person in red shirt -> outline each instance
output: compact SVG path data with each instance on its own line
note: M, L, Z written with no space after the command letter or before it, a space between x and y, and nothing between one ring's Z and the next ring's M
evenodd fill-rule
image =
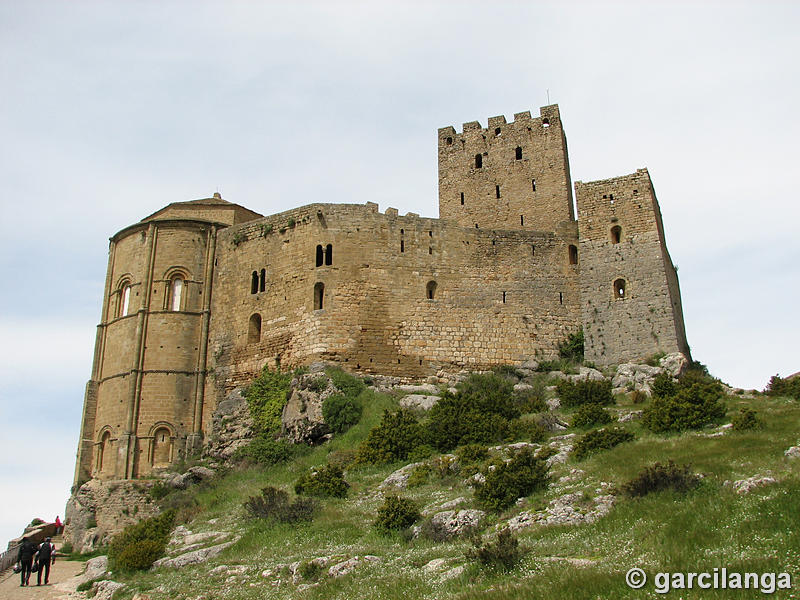
M55 535L59 535L61 533L63 525L59 518L58 514L57 516L54 523L56 528L55 531Z

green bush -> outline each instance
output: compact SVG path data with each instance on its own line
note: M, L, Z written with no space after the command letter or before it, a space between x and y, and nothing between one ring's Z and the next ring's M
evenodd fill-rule
M686 387L682 381L677 390L672 396L662 397L654 397L649 406L644 409L642 419L644 426L656 433L700 428L724 418L727 409L722 401L724 393L720 384L715 381L696 381Z
M572 454L579 460L599 451L612 448L622 443L635 439L634 434L623 429L619 428L606 428L589 432L585 434L578 440L573 449Z
M478 464L488 459L489 455L488 449L485 445L477 444L468 444L457 449L455 453L459 461L463 465Z
M294 485L295 493L310 496L343 498L347 496L349 485L345 480L343 472L341 468L337 466L328 464L320 468L312 469L300 477Z
M325 376L320 376L310 380L307 384L307 389L316 393L320 393L326 389L328 384L328 380Z
M236 450L233 455L234 460L248 460L254 463L265 466L270 466L287 462L295 457L298 450L295 446L284 440L275 440L269 435L260 435L252 440L247 446L241 447Z
M578 331L571 334L562 342L558 345L559 355L562 359L566 359L580 364L584 358L584 334L582 326Z
M339 368L330 368L325 371L333 382L336 388L340 390L346 397L354 398L360 394L367 387L362 379L346 372Z
M513 401L522 414L544 412L548 411L546 400L546 387L544 381L537 379L532 384L531 388L513 392Z
M544 440L548 435L548 431L533 418L528 418L522 417L509 422L508 427L508 435L506 439L509 441L517 441L540 442Z
M254 517L273 522L284 523L295 523L312 520L316 504L311 498L298 498L290 503L288 493L282 490L270 486L262 489L261 496L251 496L244 504L244 508Z
M112 570L140 570L149 568L156 559L163 556L176 515L175 509L170 509L157 516L146 519L127 527L113 538L108 550L109 562Z
M586 379L582 379L574 382L569 380L561 380L557 385L557 392L562 406L567 407L572 407L592 403L604 406L614 404L615 401L611 392L612 386L611 381L606 380L598 381Z
M548 373L552 371L560 371L566 374L574 374L578 372L578 363L569 359L559 358L561 359L544 361L540 362L536 370L539 372Z
M358 397L352 397L341 394L334 394L325 399L322 406L323 417L325 421L334 433L343 433L353 425L359 421L363 412L363 405Z
M639 390L634 390L631 394L631 400L633 404L641 404L645 403L648 399L648 395L646 392Z
M755 410L747 408L741 408L738 414L734 415L731 420L734 431L741 431L761 429L763 426L763 422L758 418Z
M300 576L306 581L317 581L323 573L324 569L322 565L314 561L309 561L301 564L297 570Z
M667 464L657 463L647 467L634 478L621 486L622 493L630 497L642 497L650 493L671 489L677 492L683 493L699 485L700 477L692 472L689 464L678 466L670 459Z
M772 396L785 396L800 400L800 376L797 376L785 379L776 374L770 378L770 380L765 390L765 394Z
M518 540L513 536L509 528L505 528L499 532L495 541L483 543L480 537L473 538L472 547L467 550L466 555L467 559L478 562L482 566L486 568L503 571L509 571L516 567L525 552L520 548Z
M674 395L677 391L678 385L668 373L662 372L655 377L651 385L651 390L653 397L660 398L665 398Z
M251 416L253 419L256 430L264 434L276 433L280 431L282 411L288 399L291 381L293 376L291 372L272 371L265 367L261 373L246 390L244 395L247 400Z
M615 419L610 413L599 405L594 403L590 403L579 406L573 416L571 426L581 428L587 428L599 424L605 424L613 422Z
M149 494L152 499L157 501L161 499L170 493L171 489L167 486L161 481L157 481L152 485L148 491Z
M497 366L492 369L492 372L502 378L505 378L515 383L522 378L522 374L517 367L507 364L503 364Z
M408 478L407 483L407 488L412 488L419 487L427 483L432 470L430 465L423 464L416 467Z
M382 464L402 460L406 460L411 452L423 443L423 430L412 411L405 409L400 409L394 413L386 411L383 416L381 423L370 431L365 441L359 446L356 463Z
M545 459L538 457L529 449L525 448L514 455L509 462L496 461L483 470L484 482L474 484L476 498L480 504L489 510L499 512L513 504L518 498L527 496L539 489L546 488L548 481L548 473L549 467Z
M409 527L422 517L415 503L409 499L394 495L390 495L385 497L383 505L379 507L375 526L380 532L387 533L394 531L400 531Z
M436 453L436 449L431 446L424 443L417 446L410 451L408 455L408 460L412 462L420 462L425 460L431 457Z

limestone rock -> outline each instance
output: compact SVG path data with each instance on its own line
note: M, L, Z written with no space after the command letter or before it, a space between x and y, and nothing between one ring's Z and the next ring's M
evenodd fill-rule
M378 562L382 561L379 557L371 555L366 555L360 558L356 556L344 561L331 566L328 571L328 575L333 578L338 578L346 575L350 573L358 566L365 562Z
M568 379L572 381L587 380L596 381L602 381L606 379L601 372L595 369L587 367L581 366L579 369L579 373L567 376L567 380Z
M453 568L443 573L440 578L444 581L445 580L452 579L461 576L464 572L466 568L463 564Z
M725 486L732 486L734 490L737 494L745 494L758 487L776 483L776 479L770 476L755 475L755 476L746 479L734 481L727 480L722 484Z
M439 400L439 396L434 395L410 394L400 399L399 406L403 408L419 409L427 411L431 409Z
M536 371L539 367L539 362L533 359L530 359L525 361L520 365L522 369L527 369L532 371Z
M212 425L207 446L205 452L210 456L223 460L230 459L237 449L247 445L253 436L253 422L246 399L243 394L243 388L237 388L230 392L217 406L212 415Z
M399 489L405 489L407 486L408 479L415 468L423 464L424 463L418 462L416 463L412 463L401 468L395 471L386 478L380 485L381 488L393 487Z
M591 502L586 502L582 493L568 493L551 500L545 510L540 512L526 511L509 520L508 527L514 532L526 527L537 525L543 526L554 525L576 525L593 522L609 513L616 500L615 496L609 494L596 496ZM502 523L497 527L502 529Z
M675 378L679 377L685 370L688 367L689 363L688 359L681 353L671 353L661 358L659 363L663 370Z
M94 593L93 597L97 600L112 600L114 593L127 588L125 584L109 580L97 581L91 586Z
M87 560L84 572L72 579L75 587L76 587L84 583L103 576L108 572L108 556L104 555Z
M320 443L330 431L329 426L325 423L322 411L322 406L325 399L339 392L329 377L323 373L307 373L292 381L292 389L291 394L282 414L282 434L293 443L306 443L311 444Z
M215 471L206 467L196 466L191 468L184 473L180 474L171 474L164 479L164 484L175 489L185 489L202 481L213 477L216 473Z
M444 539L449 539L471 533L479 528L485 517L486 513L482 511L473 509L455 510L438 512L431 518L431 527L435 535Z
M618 416L618 422L629 422L635 420L641 419L644 410L633 410L635 411L630 411L622 413Z
M182 554L174 558L161 558L154 563L152 568L169 567L177 568L189 565L202 563L217 555L227 548L234 544L237 540L233 540L224 543L196 550Z
M792 446L786 450L784 454L787 458L792 459L800 458L800 446Z
M425 564L422 568L423 571L428 572L434 572L439 570L447 564L447 559L440 558L434 559Z
M435 385L428 383L425 384L415 385L404 384L406 385L400 385L395 388L399 391L408 392L415 394L434 395L439 394L439 389Z
M633 389L649 393L651 390L651 385L655 377L663 371L661 367L654 367L647 365L628 363L618 365L616 373L612 379L612 386L616 389Z

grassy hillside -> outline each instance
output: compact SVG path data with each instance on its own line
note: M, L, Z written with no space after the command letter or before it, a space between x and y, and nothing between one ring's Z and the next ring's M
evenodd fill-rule
M271 524L248 514L242 504L266 486L280 487L294 496L293 484L312 467L347 461L388 409L396 409L398 397L367 390L360 395L365 410L358 424L319 447L309 449L290 462L266 468L248 465L227 471L214 480L183 492L175 492L159 500L166 506L177 506L192 532L231 530L242 538L206 564L114 576L132 588L114 598L131 597L136 590L154 599L189 598L208 600L256 598L352 599L357 598L441 598L556 599L661 597L652 584L656 572L713 572L714 567L743 572L790 572L795 592L777 591L772 598L796 598L800 566L800 459L789 460L783 452L800 441L800 402L790 398L754 394L727 397L725 423L742 408L755 409L764 427L745 432L713 426L679 433L653 434L639 419L620 424L636 438L578 461L572 455L566 462L552 464L548 488L499 513L489 511L482 532L487 541L510 519L523 511L543 511L552 500L568 493L583 494L577 508L591 507L595 497L616 493L616 502L608 514L589 524L525 527L514 533L525 553L516 568L507 572L489 569L466 557L471 545L470 540L436 541L424 534L412 539L408 533L381 534L373 525L385 493L378 486L389 474L411 461L346 467L349 497L321 499L313 522L289 524ZM686 493L663 491L632 499L618 489L651 464L671 459L703 475L699 485ZM428 514L450 499L466 498L460 508L480 508L465 480L470 471L438 475L435 454L424 460L435 467L425 483L399 492ZM329 564L367 555L378 556L379 562L362 561L350 574L334 579L307 563L317 557L336 557ZM741 598L761 596L756 590L694 590L671 591L673 598ZM739 495L723 482L757 475L770 475L778 481ZM641 567L650 578L643 590L632 590L625 584L625 574L632 567ZM615 415L642 409L646 404L633 404L628 395L619 395L609 411ZM294 583L285 565L300 561L301 567ZM575 409L559 409L554 412L568 423ZM583 434L588 430L571 428L552 435ZM213 569L219 565L245 565L240 570ZM453 578L451 569L464 565L465 569Z

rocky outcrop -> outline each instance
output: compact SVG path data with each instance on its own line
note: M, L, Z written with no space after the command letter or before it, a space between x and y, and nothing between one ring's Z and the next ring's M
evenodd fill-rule
M230 459L236 450L248 444L253 435L253 422L246 399L243 394L243 388L237 388L229 393L217 406L212 415L212 426L205 452L209 456L222 460Z
M153 564L153 569L168 567L177 568L189 565L203 563L216 556L224 550L234 544L238 540L231 540L231 541L216 545L187 552L172 558L165 557L157 560Z
M508 527L513 531L537 525L541 526L556 525L577 525L585 523L591 523L604 516L610 511L615 501L615 496L608 494L596 496L592 501L585 501L583 493L568 493L550 501L547 508L543 511L525 511L508 521Z
M294 443L316 444L329 438L330 430L329 426L325 423L322 410L323 401L330 396L339 392L330 378L322 371L315 371L300 376L292 381L291 388L291 394L282 414L282 435Z
M736 493L741 495L749 492L756 488L776 483L776 479L770 476L764 475L756 475L746 479L733 481L727 480L723 483L724 486L733 488Z
M624 392L630 390L637 390L650 394L652 383L655 377L662 373L666 373L675 378L679 377L685 370L689 363L687 358L681 353L673 353L660 358L658 367L644 364L625 363L618 366L612 381L615 393Z
M381 561L380 557L370 555L366 555L361 557L355 556L332 566L328 570L328 576L332 578L338 578L346 575L352 572L356 568L364 563L376 563Z
M399 406L403 408L417 409L426 411L431 409L439 400L439 396L434 395L410 394L400 399Z
M431 519L430 524L430 531L433 538L436 539L448 540L453 538L471 534L479 529L485 519L486 513L482 511L473 509L456 510L450 510L436 513Z
M196 466L189 469L184 473L180 474L175 473L166 475L163 480L164 484L175 489L184 489L208 479L213 478L217 472L212 469L201 466Z
M792 446L785 451L784 454L788 459L795 459L800 458L800 446Z
M406 465L390 474L380 485L381 488L388 488L405 489L409 478L414 470L416 468L424 463L419 462Z

